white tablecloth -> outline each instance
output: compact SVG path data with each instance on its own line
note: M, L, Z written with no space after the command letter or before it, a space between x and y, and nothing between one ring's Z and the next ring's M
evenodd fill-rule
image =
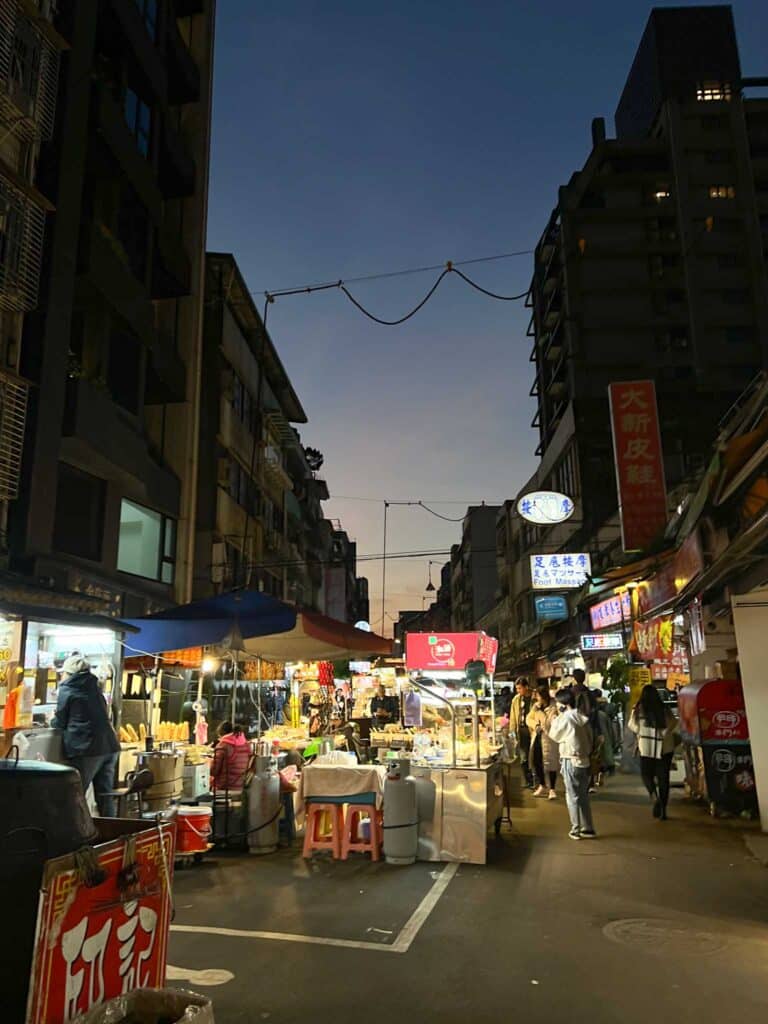
M376 794L376 806L381 807L383 799L384 786L387 770L384 766L369 766L308 765L302 770L300 793L302 806L308 798L353 796L372 792Z

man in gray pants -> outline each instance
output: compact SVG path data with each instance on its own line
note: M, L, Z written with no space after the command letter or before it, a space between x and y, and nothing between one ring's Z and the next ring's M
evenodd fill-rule
M549 737L559 744L562 776L565 784L566 798L571 824L569 837L575 840L596 838L592 817L589 790L591 772L590 757L593 741L592 731L587 716L575 709L575 698L573 692L566 688L558 691L555 696L558 712L549 725Z

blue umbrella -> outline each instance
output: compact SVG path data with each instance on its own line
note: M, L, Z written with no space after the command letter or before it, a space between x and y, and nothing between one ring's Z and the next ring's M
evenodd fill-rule
M244 650L243 639L286 632L295 627L297 615L294 608L269 595L254 590L240 590L170 608L146 617L127 621L138 630L125 641L126 651L151 655L194 647L220 645L235 650Z

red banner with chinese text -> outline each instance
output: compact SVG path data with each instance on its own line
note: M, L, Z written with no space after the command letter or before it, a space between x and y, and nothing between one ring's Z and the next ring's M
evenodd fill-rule
M636 621L633 625L633 647L641 659L646 662L655 661L662 662L670 659L674 649L674 621L672 617L661 617L645 621Z
M86 886L70 856L53 860L46 865L38 915L36 943L26 1024L61 1024L102 1003L139 987L158 988L164 986L171 904L169 887L173 869L175 823L166 823L161 830L156 827L97 846L98 866L104 877L94 885Z
M640 551L649 547L666 525L667 503L662 450L654 381L644 380L612 383L608 386L623 544L624 551Z

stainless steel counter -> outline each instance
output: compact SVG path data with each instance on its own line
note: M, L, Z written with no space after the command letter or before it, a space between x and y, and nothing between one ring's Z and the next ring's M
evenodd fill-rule
M429 767L411 766L411 775L416 781L419 824L418 859L423 861L485 863L488 832L494 827L498 828L503 814L503 783L501 762L494 762L483 767Z

